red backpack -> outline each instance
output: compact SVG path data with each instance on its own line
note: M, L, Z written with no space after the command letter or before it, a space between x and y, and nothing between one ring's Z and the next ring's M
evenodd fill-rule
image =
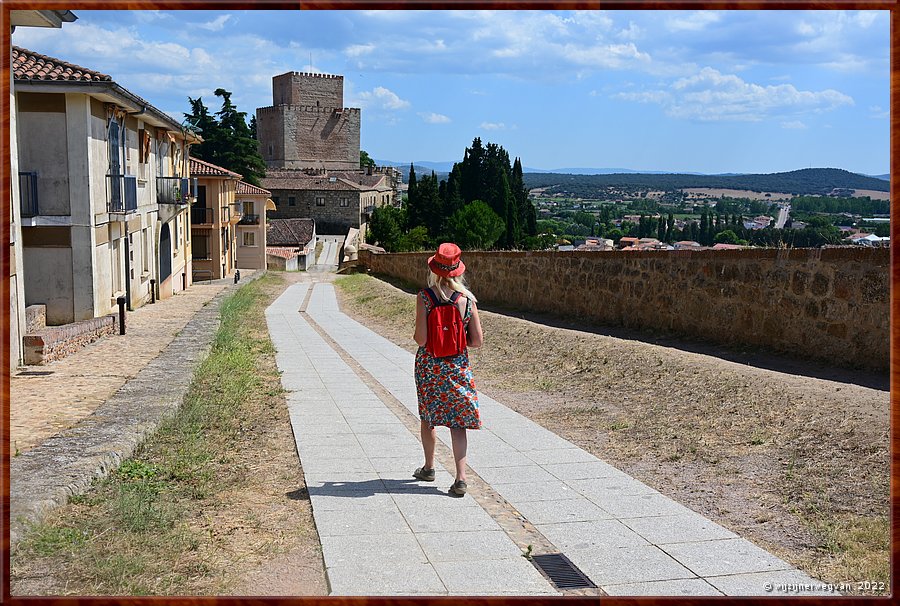
M431 301L433 306L427 317L427 333L426 350L434 357L446 357L458 355L465 350L467 344L465 326L456 303L460 296L460 292L454 292L451 296L449 302L440 302L432 290L428 287L425 292Z

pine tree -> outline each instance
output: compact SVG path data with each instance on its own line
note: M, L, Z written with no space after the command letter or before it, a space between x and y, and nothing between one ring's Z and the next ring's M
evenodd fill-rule
M219 118L219 126L222 137L222 145L218 152L218 160L217 164L242 175L244 181L259 186L261 177L265 175L266 166L259 152L258 143L252 136L246 122L246 113L237 111L236 107L231 101L231 93L219 87L214 93L223 99L222 109L216 114Z
M407 223L409 228L423 225L424 221L421 210L421 206L418 195L418 183L413 164L410 168L407 196Z

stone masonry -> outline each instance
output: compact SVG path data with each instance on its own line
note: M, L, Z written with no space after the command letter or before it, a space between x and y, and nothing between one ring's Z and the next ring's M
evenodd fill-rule
M839 366L886 370L889 365L889 339L890 249L826 248L822 249L759 249L720 251L550 252L465 252L466 278L480 301L505 308L555 314L604 325L646 330L734 346L757 346ZM361 249L358 261L374 272L424 285L429 253L378 254Z
M273 77L273 106L257 109L257 124L260 152L268 167L287 169L322 168L333 170L351 170L359 168L360 130L361 118L359 108L343 108L343 76L292 72Z

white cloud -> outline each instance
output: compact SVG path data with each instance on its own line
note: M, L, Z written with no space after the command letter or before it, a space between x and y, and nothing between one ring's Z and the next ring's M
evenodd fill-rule
M703 30L708 26L717 23L721 20L721 14L715 11L696 11L686 15L680 15L672 17L665 22L670 31L681 32L688 31L695 32Z
M370 44L356 44L348 46L344 51L344 53L347 57L354 58L370 54L376 49L374 44L368 43Z
M668 90L657 90L632 93L620 93L614 98L640 102L656 103L664 107L668 115L678 118L702 121L759 121L771 116L787 116L811 112L818 113L854 103L851 97L832 89L820 91L802 91L789 84L771 85L764 86L746 81L735 75L723 74L707 66L694 75L676 80Z
M205 22L206 23L197 24L197 27L210 31L218 32L222 30L227 22L232 18L232 14L224 14L211 21Z
M439 124L450 123L451 119L447 116L442 114L432 112L428 113L424 112L420 112L418 115L426 122L432 124Z
M787 121L781 122L781 126L783 129L796 130L801 130L808 129L808 126L804 122L797 120L792 121Z
M487 122L481 122L480 128L487 130L504 130L507 126L502 122L497 123Z
M407 101L400 98L397 94L382 86L378 86L371 91L366 91L358 93L356 103L362 108L368 108L390 110L399 110L408 108L411 104Z
M890 112L882 108L881 106L876 105L869 108L870 114L870 118L875 119L888 119L890 116Z

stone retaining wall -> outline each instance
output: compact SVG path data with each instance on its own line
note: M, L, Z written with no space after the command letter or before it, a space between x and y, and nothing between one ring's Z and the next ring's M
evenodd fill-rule
M603 325L649 330L735 346L757 346L839 366L887 370L889 363L889 337L890 249L826 248L822 249L759 249L714 251L508 252L464 252L467 280L480 302L511 309L548 313ZM362 248L358 261L374 272L425 285L428 253L379 254Z
M26 334L23 339L25 361L26 365L40 365L61 359L106 335L115 334L118 329L118 320L116 315L112 314L105 316L58 326L43 327L32 334Z
M25 308L25 317L26 323L25 330L25 334L32 334L46 327L46 305L30 305Z

